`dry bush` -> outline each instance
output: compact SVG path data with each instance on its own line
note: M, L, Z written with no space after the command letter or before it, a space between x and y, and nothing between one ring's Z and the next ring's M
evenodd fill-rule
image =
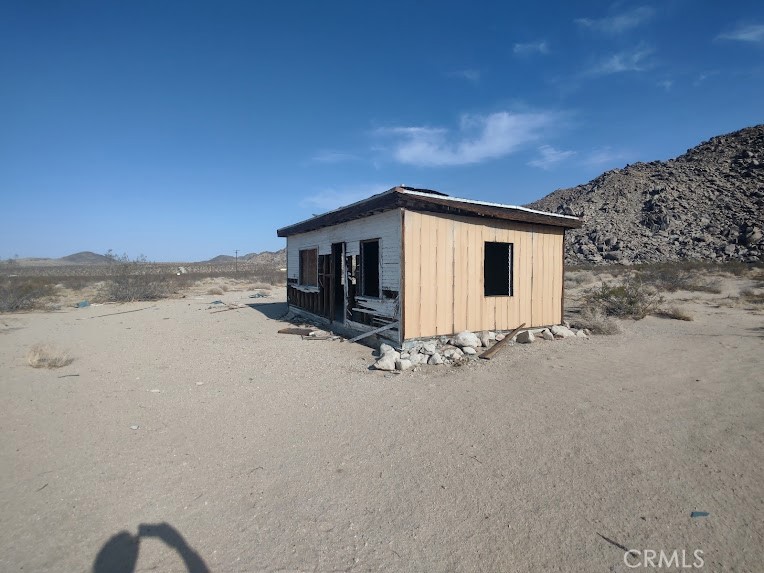
M42 277L10 277L0 280L0 312L10 312L45 308L45 300L56 295L56 289L49 279Z
M685 309L681 307L677 306L672 306L668 307L659 308L655 313L657 315L663 317L677 320L688 321L693 321L694 317L692 313Z
M752 304L759 305L764 304L764 293L755 291L751 289L745 289L740 292L740 300L747 304Z
M597 279L593 272L585 271L574 271L566 273L565 278L566 287L571 288L594 283Z
M248 290L258 290L270 292L271 290L271 285L266 284L261 282L248 286Z
M598 288L589 290L584 297L585 307L601 310L607 316L612 316L620 318L632 318L638 320L643 318L657 310L663 300L653 288L644 284L638 275L625 277L622 282L616 284L604 283Z
M210 288L207 292L208 295L215 295L219 296L224 294L224 290L219 287L212 287L214 288Z
M50 369L63 367L72 363L74 359L65 351L48 345L36 344L31 348L27 354L27 363L34 368L46 368Z
M166 297L169 292L168 284L165 276L158 273L148 264L146 258L141 256L131 261L126 254L121 257L114 258L114 262L110 265L110 277L102 289L99 298L111 302L129 302L143 300L155 300Z
M601 309L595 308L587 307L582 309L580 314L575 321L574 326L577 328L587 328L592 334L601 335L614 335L622 332L622 328L618 320L607 316Z
M702 275L704 269L691 269L668 265L654 265L643 270L640 274L643 282L649 284L662 291L674 292L681 290L695 292L707 292L717 294L722 292L719 279L710 280Z

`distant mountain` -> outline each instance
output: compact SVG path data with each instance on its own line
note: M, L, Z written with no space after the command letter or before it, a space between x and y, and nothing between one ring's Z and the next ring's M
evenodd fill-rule
M583 227L566 231L566 260L571 263L650 262L691 259L724 261L731 260L754 262L764 259L764 124L712 138L687 151L684 155L664 162L637 163L609 171L586 184L557 191L527 206L532 208L583 217Z
M108 257L88 251L83 251L63 257L57 260L70 264L87 265L109 264L110 260Z
M273 252L267 251L259 253L251 253L242 255L238 257L239 262L243 262L260 265L278 266L283 267L286 263L286 249ZM236 261L236 257L228 255L219 255L203 263L215 264L232 263Z

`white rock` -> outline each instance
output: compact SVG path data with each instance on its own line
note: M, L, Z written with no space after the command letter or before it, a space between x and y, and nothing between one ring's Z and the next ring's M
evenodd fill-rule
M583 329L576 331L576 337L584 338L588 338L587 334L585 333Z
M434 341L428 341L423 344L422 349L423 352L428 355L432 355L436 352L437 348L437 343Z
M392 371L396 369L396 356L397 352L392 351L385 354L381 357L374 363L373 367L378 370L388 371Z
M455 346L462 347L469 347L476 348L481 346L481 342L477 335L472 332L468 331L463 331L453 336L453 342Z
M139 426L137 425L131 425L130 428L132 430L138 430L139 428Z
M428 357L429 356L417 353L416 354L412 354L409 359L414 366L415 366L422 363L426 363Z
M525 344L526 343L530 343L534 342L535 338L532 332L528 331L522 331L517 335L516 340L517 342Z
M477 352L474 347L466 346L462 348L463 353L466 355L475 355L478 353Z
M411 360L405 359L400 359L395 362L395 369L401 371L409 369L413 367L413 364Z
M549 329L544 329L541 334L542 338L545 340L554 340L554 336L550 331Z
M461 349L455 348L451 348L443 351L443 357L447 358L452 360L462 358L464 354Z
M385 343L382 343L379 348L379 352L380 356L381 356L390 351L394 351L395 349L391 346Z
M562 325L553 325L550 330L553 335L558 338L566 338L571 337L576 335L570 330L566 327Z
M496 333L495 340L498 342L504 339L506 335L499 333L497 335Z
M489 340L495 340L497 335L496 332L490 331L488 332Z
M408 352L401 352L400 355L400 359L409 359L411 356L412 355Z
M444 363L443 358L439 353L436 352L430 356L428 362L428 364L433 365L440 365Z
M491 339L488 332L486 331L482 331L479 335L478 337L483 347L488 347L490 344Z

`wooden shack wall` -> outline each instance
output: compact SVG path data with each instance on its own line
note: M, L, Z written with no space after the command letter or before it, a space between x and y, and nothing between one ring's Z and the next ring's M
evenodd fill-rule
M403 223L404 247L404 334L404 339L450 334L464 330L510 330L524 322L528 326L540 326L560 323L562 318L563 274L563 228L506 221L418 212L405 210ZM513 243L513 296L484 296L484 243L493 241Z

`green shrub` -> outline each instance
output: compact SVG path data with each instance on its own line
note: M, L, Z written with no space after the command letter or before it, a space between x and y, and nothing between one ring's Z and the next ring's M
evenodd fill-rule
M101 298L107 301L116 302L123 302L155 300L168 296L168 286L166 277L153 270L147 263L146 258L142 255L132 261L125 255L119 257L115 257L110 265L110 275L101 292Z
M584 301L591 311L598 309L607 316L622 318L631 318L639 320L652 313L659 307L663 300L650 286L644 284L638 275L627 276L620 284L604 283L599 288L590 290L584 297Z

